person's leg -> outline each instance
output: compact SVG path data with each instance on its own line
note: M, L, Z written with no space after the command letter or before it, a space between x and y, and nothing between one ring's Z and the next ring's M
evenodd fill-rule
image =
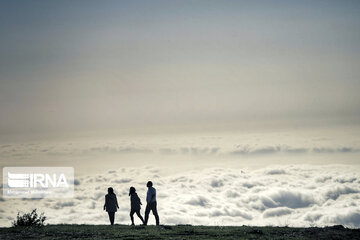
M136 211L132 210L130 212L130 216L132 224L133 226L134 224L134 217L133 216L135 212Z
M152 205L152 211L155 217L156 221L156 225L159 225L159 218L157 210L157 202L153 202Z
M111 225L115 224L114 223L114 218L115 212L108 212L109 218Z
M140 218L144 225L144 220L140 213L140 210L137 210L136 213L139 218Z
M147 225L148 220L150 211L151 209L150 204L147 204L145 211L145 218L144 225Z

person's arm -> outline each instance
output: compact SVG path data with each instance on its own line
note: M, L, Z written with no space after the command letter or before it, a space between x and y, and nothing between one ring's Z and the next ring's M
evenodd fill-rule
M151 198L150 203L151 203L153 199L156 195L156 191L154 188L151 192Z
M115 197L116 205L119 210L119 208L117 199L116 195Z
M149 204L151 199L150 194L150 190L148 189L146 197L146 201L148 205Z
M138 200L140 205L142 205L141 200L137 195Z
M107 199L105 195L105 199L104 210L106 210L106 205Z

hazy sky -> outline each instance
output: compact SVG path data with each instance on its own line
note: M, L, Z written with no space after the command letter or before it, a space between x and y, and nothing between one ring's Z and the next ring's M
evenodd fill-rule
M354 1L23 1L11 1L0 2L0 134L31 133L54 131L95 130L138 127L195 125L298 120L312 122L320 121L341 123L357 123L360 119L360 1Z

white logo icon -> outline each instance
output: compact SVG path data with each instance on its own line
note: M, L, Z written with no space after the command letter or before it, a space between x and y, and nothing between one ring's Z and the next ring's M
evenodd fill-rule
M8 172L8 186L12 188L23 188L25 187L36 188L39 186L44 188L53 187L68 187L68 182L67 184L66 178L64 174L60 174L58 178L56 173L51 175L49 174L36 173L32 174L20 174L16 173L16 174Z
M12 188L16 188L29 187L30 185L30 174L13 174L9 172L8 175L8 186Z

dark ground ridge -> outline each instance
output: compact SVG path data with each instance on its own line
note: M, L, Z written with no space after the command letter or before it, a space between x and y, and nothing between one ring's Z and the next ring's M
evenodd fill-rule
M23 239L116 239L124 239L128 240L133 239L149 240L168 239L210 239L276 239L322 239L326 240L339 239L360 239L360 229L350 229L339 225L321 228L317 227L304 228L282 227L264 227L242 226L202 226L180 225L172 226L168 225L154 226L102 225L47 225L42 227L22 227L0 228L0 239L8 240Z

